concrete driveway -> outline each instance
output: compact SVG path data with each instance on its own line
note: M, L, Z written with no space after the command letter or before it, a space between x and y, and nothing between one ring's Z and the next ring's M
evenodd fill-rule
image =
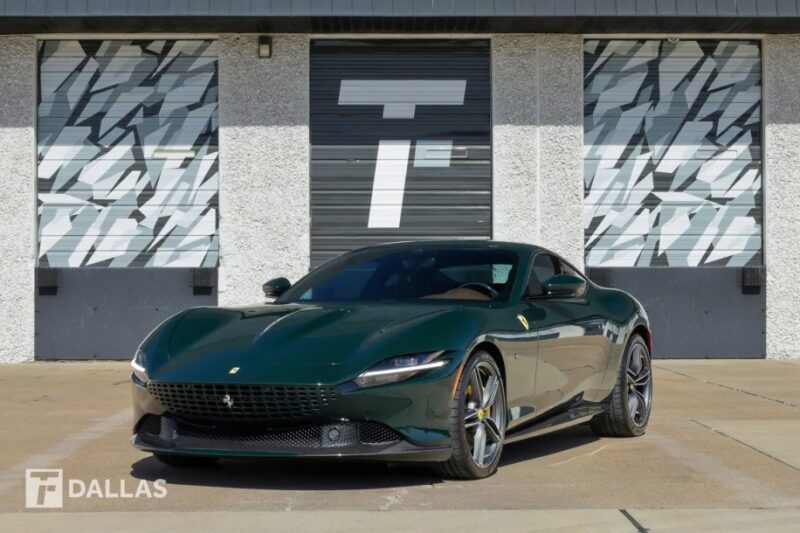
M242 529L257 525L279 531L322 529L338 531L434 529L445 532L500 527L510 532L565 528L599 531L676 530L800 530L800 361L656 361L654 410L648 434L638 439L599 439L585 426L507 446L497 475L475 482L445 481L422 468L350 463L315 463L268 460L227 460L205 470L176 470L164 466L128 445L130 426L128 366L122 363L37 363L0 366L0 529L24 531L85 529L141 529L143 524L174 529ZM66 497L61 511L25 509L25 470L29 468L62 468L64 479L110 484L104 495L135 491L144 480L151 491L157 478L166 480L165 498Z

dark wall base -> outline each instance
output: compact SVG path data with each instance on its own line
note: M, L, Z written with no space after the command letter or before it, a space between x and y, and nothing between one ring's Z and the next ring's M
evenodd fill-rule
M157 325L170 316L188 307L217 305L217 287L210 286L208 271L200 277L206 285L199 292L195 288L198 278L192 269L144 269L83 268L79 269L59 269L57 273L57 290L37 291L35 299L35 350L37 359L130 359L141 341ZM216 270L212 270L213 285L216 285Z
M600 284L624 290L638 299L644 306L652 323L654 358L764 358L766 351L766 287L753 286L752 276L743 276L742 268L604 268L590 269L590 277Z

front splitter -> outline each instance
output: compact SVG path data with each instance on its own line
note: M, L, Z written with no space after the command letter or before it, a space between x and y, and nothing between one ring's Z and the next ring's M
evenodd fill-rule
M323 448L240 449L230 448L190 448L171 446L166 442L160 442L156 439L145 439L136 433L131 439L131 444L142 451L166 454L223 457L257 457L311 459L337 459L359 461L401 462L442 462L448 460L452 453L450 447L419 447L407 442L400 442L385 446L376 447L369 445Z

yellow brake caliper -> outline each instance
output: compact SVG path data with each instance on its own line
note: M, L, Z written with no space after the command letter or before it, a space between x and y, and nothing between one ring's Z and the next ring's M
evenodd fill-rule
M491 417L491 406L484 409L480 408L477 409L478 417L481 421L486 417ZM471 397L473 392L473 388L471 384L468 384L466 390L467 398Z

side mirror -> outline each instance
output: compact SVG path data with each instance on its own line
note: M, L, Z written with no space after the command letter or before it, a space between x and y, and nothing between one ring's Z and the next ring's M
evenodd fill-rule
M267 298L277 298L286 292L291 286L291 282L287 278L279 277L266 282L262 286L262 291Z
M561 296L570 297L579 295L584 291L586 284L585 279L570 275L562 274L551 277L542 284L542 289L546 295L555 296Z

